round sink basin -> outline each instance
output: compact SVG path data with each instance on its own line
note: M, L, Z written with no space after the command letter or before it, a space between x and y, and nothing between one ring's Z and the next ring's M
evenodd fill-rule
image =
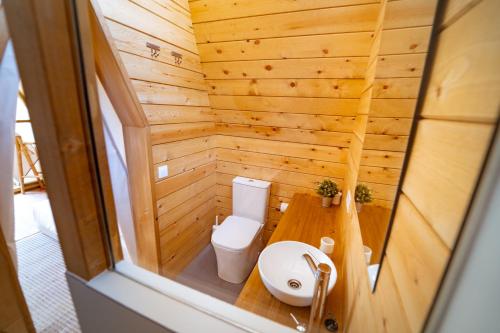
M258 259L258 267L261 278L268 291L279 300L287 304L294 306L310 306L312 302L312 298L315 282L315 276L302 254L310 254L317 266L320 262L327 264L331 267L331 274L328 287L328 294L332 290L335 284L337 276L336 268L330 258L318 249L310 245L301 242L293 241L282 241L270 245L263 250Z

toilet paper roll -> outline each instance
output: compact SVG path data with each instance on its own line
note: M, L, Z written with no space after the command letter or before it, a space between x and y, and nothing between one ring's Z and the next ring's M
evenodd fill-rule
M288 207L288 203L281 203L280 206L280 212L285 212Z

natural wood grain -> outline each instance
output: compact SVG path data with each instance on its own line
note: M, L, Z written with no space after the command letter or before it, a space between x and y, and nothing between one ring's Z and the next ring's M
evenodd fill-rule
M312 79L255 79L249 80L243 79L233 80L206 80L209 87L209 93L213 95L239 95L279 97L285 96L294 97L313 97L336 98L358 98L362 90L362 80L358 79L324 79L320 80Z
M272 140L287 143L291 142L305 144L329 146L339 148L348 147L352 138L351 133L341 132L336 132L313 130L292 129L266 126L261 126L234 124L216 123L215 128L217 133L226 136L236 136L248 138ZM399 138L390 136L385 140L393 143L399 147L402 144Z
M453 97L451 92L458 91L461 83L475 82L477 91L495 90L496 81L486 69L491 62L490 57L499 49L488 42L499 30L492 28L493 21L487 19L498 7L498 1L485 0L474 6L469 6L467 1L448 1L444 16L447 21L436 42L436 53L431 73L433 83L424 93L423 117L418 119L416 136L403 186L403 192L400 196L393 227L375 293L370 295L366 271L361 252L362 240L356 228L358 217L355 213L350 216L346 213L341 219L346 230L346 241L356 251L346 254L346 316L350 332L364 331L368 319L374 332L420 332L423 327L451 253L478 178L491 137L492 130L498 119L498 94L485 98L481 93L459 94ZM364 149L362 160L366 166L372 162L380 165L395 166L402 154L392 155L383 150L370 150ZM412 40L403 41L389 40L385 38L398 30L383 30L381 45L387 44L396 49L405 50ZM349 167L346 171L345 191L354 189L357 178L357 169ZM423 2L394 1L388 3L394 8L411 8ZM442 103L437 99L438 85L450 86L449 92L442 88ZM419 15L429 9L424 8L415 12L415 20L420 20ZM348 162L359 153L351 150ZM485 110L477 110L476 105L488 105ZM399 20L410 14L399 12ZM490 51L477 52L483 46ZM423 47L419 42L414 45L415 49ZM406 53L412 53L411 46Z
M266 60L222 62L214 62L204 63L202 66L207 79L234 79L285 78L363 78L365 68L368 59L365 57L339 57L337 58L291 59L275 60Z
M321 208L321 198L303 194L295 194L288 208L271 237L268 244L286 240L292 240L304 242L317 247L322 236L332 237L335 241L335 248L332 258L337 270L337 283L328 298L326 311L334 314L339 321L339 331L343 331L342 321L343 309L342 299L344 285L342 268L342 253L338 250L342 248L343 236L339 231L338 220L339 208ZM294 327L289 315L290 311L303 322L308 322L309 307L293 307L279 301L267 291L261 280L256 266L247 281L235 305L281 323L287 326Z
M167 143L154 145L152 148L153 159L153 163L157 164L161 162L182 157L191 154L203 151L208 149L215 148L216 142L216 138L213 136L206 136L202 137Z
M439 283L449 255L449 250L406 197L402 196L398 205L395 221L387 251L387 258L392 268L397 286L413 332L420 331L426 314Z
M388 228L391 211L391 209L380 207L373 205L364 205L358 216L361 234L363 240L363 244L371 248L373 250L370 264L376 264L380 262L382 258L382 252Z
M313 16L306 16L301 12L282 13L273 15L267 15L194 24L196 39L198 43L214 42L236 40L243 40L251 38L263 38L332 33L370 31L375 21L378 7L376 4L367 4L365 5L351 6L321 9L315 10ZM330 23L335 21L335 25Z
M90 146L88 115L89 111L81 101L88 97L92 105L96 105L96 97L95 86L87 86L89 94L85 96L81 74L85 76L89 73L81 73L81 61L93 63L93 58L75 59L77 39L74 29L75 19L66 9L65 3L58 1L44 4L30 1L8 1L4 3L8 17L17 18L9 21L10 31L17 57L17 62L26 95L26 100L47 182L47 188L67 270L87 280L97 275L107 268L106 245L100 224L104 218L102 207L95 206L102 198L96 180L96 175L105 176L95 169L97 161L93 150L87 148ZM81 37L88 41L88 23L83 13L80 22L86 29ZM86 2L78 2L86 14ZM87 57L90 44L83 47ZM88 82L95 80L95 75L87 78Z
M108 19L106 22L117 48L121 51L140 56L144 58L153 60L167 64L174 65L199 73L202 73L200 61L198 54L191 53L175 45L154 37L148 34L147 31L142 32L126 26L126 22L120 23ZM147 41L160 47L161 51L157 58L151 57L150 49L146 47ZM181 64L176 64L174 57L170 56L172 51L183 55L183 60Z
M437 50L434 69L432 73L429 90L422 113L424 117L435 118L451 118L469 121L491 122L497 118L500 111L498 100L500 92L500 80L496 70L491 70L497 67L500 56L500 32L495 16L500 10L500 3L487 1L474 7L462 18L441 33L441 47ZM474 29L469 28L474 25Z
M377 2L373 0L316 0L312 1L308 0L301 0L292 2L285 0L274 1L271 3L265 0L242 0L234 1L229 6L225 0L200 0L191 2L190 5L194 23L252 16L274 14L285 12L301 11L315 9L356 5Z
M97 2L92 2L90 17L95 54L96 71L104 87L106 88L108 96L112 103L121 122L125 126L129 126L142 127L146 126L147 122L136 95L127 76L126 71L121 61L118 52L110 42L111 37Z
M209 98L211 107L215 109L224 110L258 111L279 112L320 115L324 115L353 116L358 105L359 101L355 99L311 98L268 97L258 96L226 96L210 95Z
M371 39L371 32L349 32L351 33L316 35L262 39L253 39L251 38L239 41L220 42L214 43L198 44L198 48L203 62L220 61L235 61L269 59L289 59L312 58L344 57L351 56L367 56L369 53L369 47Z
M447 121L421 120L419 124L418 130L415 136L415 143L403 189L423 216L432 226L448 247L452 247L455 241L457 233L472 193L473 187L477 180L477 172L482 164L490 138L494 129L493 124L456 123Z

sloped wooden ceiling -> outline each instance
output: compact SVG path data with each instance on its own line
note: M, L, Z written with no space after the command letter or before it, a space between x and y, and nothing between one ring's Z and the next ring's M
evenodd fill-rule
M196 45L187 1L153 0L121 0L103 1L99 2L116 45L149 122L151 149L155 179L155 190L156 222L158 226L163 274L174 276L204 247L209 244L212 224L215 219L215 171L216 167L213 134L215 129L214 116L210 110L208 97ZM169 176L163 179L158 179L157 166L168 164ZM149 43L160 48L159 55L152 55Z

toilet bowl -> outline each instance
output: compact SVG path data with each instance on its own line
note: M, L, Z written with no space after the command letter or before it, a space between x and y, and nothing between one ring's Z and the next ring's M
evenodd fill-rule
M240 177L236 177L233 181L233 215L227 217L222 224L215 229L212 235L211 242L216 253L218 275L221 279L236 284L241 283L247 278L257 261L260 252L264 245L262 235L262 231L267 211L268 200L270 191L270 183L264 181Z

